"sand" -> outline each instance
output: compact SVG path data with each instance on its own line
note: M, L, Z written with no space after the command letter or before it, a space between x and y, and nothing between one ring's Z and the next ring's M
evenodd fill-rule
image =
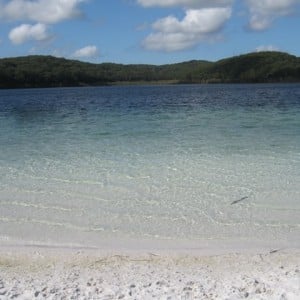
M95 250L77 249L72 250L28 248L24 249L10 249L3 247L0 251L0 299L171 299L282 299L300 299L300 251L295 250L264 251L260 253L229 253L217 255L157 252L133 253L103 252Z

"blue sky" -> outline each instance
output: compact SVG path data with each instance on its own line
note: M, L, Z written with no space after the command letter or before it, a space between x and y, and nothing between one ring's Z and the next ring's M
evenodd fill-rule
M0 57L10 57L34 54L51 55L99 63L103 62L164 64L195 59L201 59L213 61L226 57L255 51L268 50L278 50L300 56L300 40L298 30L300 30L300 0L143 0L0 0Z

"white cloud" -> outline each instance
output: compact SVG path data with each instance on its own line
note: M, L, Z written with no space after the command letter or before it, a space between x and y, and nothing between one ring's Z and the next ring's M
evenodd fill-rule
M74 52L72 56L74 57L81 58L93 58L99 55L99 52L96 46L90 45L77 50L77 51Z
M185 9L185 17L181 20L173 16L169 16L160 19L153 23L152 26L153 32L146 37L143 42L143 47L148 50L167 51L177 51L190 48L205 40L214 40L219 37L218 34L226 22L231 16L231 7L234 1L235 0L163 0L136 0L138 4L147 7L157 6L160 7L168 7L179 6Z
M150 50L173 51L183 50L191 47L204 40L209 39L221 30L225 23L231 17L231 8L227 7L218 7L214 8L192 9L186 10L185 17L181 20L179 20L173 16L170 16L157 20L152 26L155 32L150 34L144 41L143 45L146 49Z
M10 1L0 1L0 19L19 21L31 21L50 24L51 23L56 23L64 20L73 18L79 16L81 13L77 6L81 3L87 0L12 0Z
M250 29L256 31L262 31L267 29L270 27L273 20L273 17L259 14L254 13L256 14L252 14L252 15L250 18L249 24L248 24Z
M274 20L279 17L288 15L293 13L294 9L296 8L297 4L300 4L300 0L259 0L261 1L255 0L246 0L248 7L249 5L250 15L249 28L256 31L261 31L269 28Z
M220 7L229 6L232 4L234 0L182 0L137 0L138 4L139 4L145 7L158 6L163 7L180 6L192 8L199 8Z
M11 30L9 34L9 38L13 44L21 44L27 41L35 40L36 41L41 41L45 40L49 38L49 34L47 32L47 27L45 24L37 23L36 25L24 24L21 25Z
M231 15L231 10L227 8L207 8L205 9L197 9L199 10L191 9L187 10L184 18L181 22L176 18L172 16L167 17L159 20L154 23L153 27L155 30L167 33L177 33L175 32L189 33L204 34L214 32L220 29L224 23Z
M256 52L268 51L277 51L281 50L277 47L273 45L260 45L262 46L258 46L256 49L255 48Z

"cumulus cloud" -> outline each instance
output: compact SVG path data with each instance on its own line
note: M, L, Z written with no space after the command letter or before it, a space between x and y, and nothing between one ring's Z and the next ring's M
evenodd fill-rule
M154 6L163 7L168 7L179 6L183 8L185 12L185 16L181 20L173 16L168 16L158 20L152 24L153 32L146 37L143 42L143 47L148 50L167 51L177 51L190 48L205 40L212 40L216 38L226 22L231 16L231 7L234 1L235 0L163 0L137 0L137 3L145 7L150 7Z
M234 0L210 0L212 1L206 0L137 0L138 4L139 4L145 7L158 6L162 7L181 6L191 8L202 8L217 7L221 7L228 6L232 4Z
M81 13L78 7L81 2L85 2L87 0L15 0L7 1L3 0L5 1L0 1L0 19L10 20L14 21L18 20L27 21L31 21L48 24L55 23L71 18L78 17Z
M281 16L285 16L291 14L294 10L296 6L300 4L300 0L259 0L261 1L253 0L246 0L248 6L250 11L250 15L249 28L256 31L261 31L267 29L271 26L273 21L277 18Z
M155 30L167 33L174 33L178 32L187 33L205 34L217 31L231 15L231 10L227 8L209 8L205 9L201 9L197 10L191 9L186 11L186 15L182 21L180 21L176 18L172 16L167 17L159 20L154 23L153 27Z
M185 11L185 17L181 20L173 16L168 16L158 20L152 24L153 32L146 37L143 42L144 48L151 50L173 51L186 49L198 44L202 41L215 38L225 24L230 18L234 0L141 0L135 0L138 4L144 7L173 7L177 6L182 7ZM295 12L300 6L300 0L244 0L249 9L249 19L248 28L254 31L262 31L267 29L272 26L273 22L278 18L283 16L287 16Z
M90 45L85 47L84 47L75 51L72 56L74 57L81 58L93 58L99 55L99 52L96 46L92 45Z
M25 42L34 40L35 41L41 41L45 40L49 38L49 34L47 32L47 26L44 24L38 23L34 25L27 24L23 24L11 30L9 34L9 38L13 44L17 44L15 45L21 44Z
M256 52L268 51L277 51L281 50L277 47L273 45L260 45L262 46L258 46L256 49L255 48Z
M173 16L169 16L158 20L152 25L154 32L152 33L144 40L143 45L148 50L176 51L186 49L191 47L203 40L208 39L221 30L225 23L231 17L231 8L227 7L216 7L214 8L190 9L186 10L184 19L180 20Z

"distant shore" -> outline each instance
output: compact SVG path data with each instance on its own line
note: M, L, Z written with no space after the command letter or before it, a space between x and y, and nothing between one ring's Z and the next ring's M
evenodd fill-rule
M95 64L51 56L35 55L20 57L0 58L0 89L13 88L69 87L88 86L124 85L143 84L186 83L190 84L223 83L281 83L300 82L300 58L287 53L271 51L267 52L256 52L227 58L214 62L199 60L194 60L177 63L161 65L139 64L132 64L128 65L113 63L107 63Z

